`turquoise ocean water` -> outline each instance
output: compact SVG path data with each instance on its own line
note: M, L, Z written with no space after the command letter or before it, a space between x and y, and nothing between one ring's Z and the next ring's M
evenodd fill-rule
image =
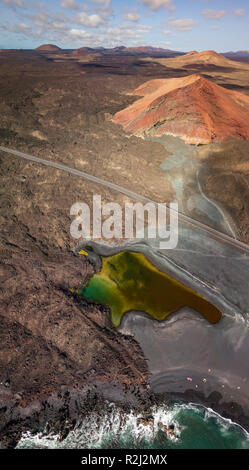
M133 449L249 449L249 435L242 427L222 417L210 409L194 404L174 404L151 408L151 414L146 422L143 415L137 415L133 412L125 413L116 405L111 403L106 403L101 415L92 413L74 428L62 442L57 435L46 435L42 433L37 435L25 434L18 444L18 448L74 448L91 449L95 448L110 449L114 448ZM169 427L173 427L174 435L166 431Z

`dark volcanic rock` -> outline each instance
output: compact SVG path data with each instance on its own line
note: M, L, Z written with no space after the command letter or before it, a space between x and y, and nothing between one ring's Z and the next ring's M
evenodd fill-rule
M14 447L24 429L40 430L47 421L51 430L64 432L76 423L77 415L89 412L97 406L98 398L103 391L114 400L123 399L130 403L135 398L141 407L147 407L149 397L141 392L148 376L147 363L138 344L130 337L122 335L111 327L108 309L82 301L71 291L94 272L86 258L73 256L72 250L77 242L70 238L70 208L73 203L81 201L91 204L93 194L101 194L103 203L115 201L123 204L128 198L76 177L1 153L0 160L1 184L0 190L1 204L0 214L1 222L0 257L1 268L0 305L1 326L0 340L0 440L5 446ZM163 202L171 201L174 193L165 173L158 168L168 154L161 145L132 137L128 138L122 128L106 120L106 115L110 117L137 99L127 94L148 79L175 77L176 71L157 64L142 62L132 57L106 57L95 63L81 65L67 59L62 63L36 51L14 51L10 54L2 53L0 85L0 129L1 145L48 159L52 159L122 185L147 197ZM187 71L180 71L179 76L186 75Z

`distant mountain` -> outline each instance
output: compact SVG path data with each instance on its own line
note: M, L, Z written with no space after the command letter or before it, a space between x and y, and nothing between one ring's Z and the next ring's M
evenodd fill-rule
M249 59L249 51L245 50L240 50L240 51L233 52L235 51L231 51L221 54L225 57L233 61L239 62L243 62L248 63Z
M37 51L46 51L50 52L61 51L61 48L55 45L51 44L44 44L40 46L35 49Z
M178 59L179 63L183 63L181 64L185 66L187 65L200 64L204 64L220 66L229 66L231 65L230 60L215 51L211 50L207 50L205 51L200 52L194 51L192 51L182 56Z
M181 55L184 53L167 49L150 46L144 46L130 47L120 46L110 49L105 49L104 53L106 54L125 55L129 55L147 57L145 56L152 57L173 57L177 55Z
M122 51L126 49L126 47L124 46L119 46L115 47L111 49L107 49L105 50L109 50Z
M133 52L144 53L163 52L167 52L171 51L169 49L165 49L151 46L140 46L136 47L128 47L124 48L124 50Z
M227 57L232 57L241 58L239 57L245 58L249 58L249 51L247 50L241 50L239 51L235 51L237 52L231 51L221 54L224 56Z
M23 51L23 49L0 49L0 52L9 53L15 53L21 51Z
M178 55L183 55L184 53L167 49L160 48L151 46L143 46L133 47L119 46L112 48L97 47L95 48L84 46L74 50L68 49L67 52L72 51L73 55L80 56L85 56L89 54L99 53L103 55L123 55L147 57L160 57L165 58L170 57L174 57ZM40 46L35 49L37 51L51 52L55 52L62 51L58 46L51 44L45 44Z
M82 47L80 48L79 48L75 50L74 50L72 54L78 56L86 56L90 54L91 48L89 52L89 48Z
M81 62L83 61L86 62L90 62L94 60L101 55L100 53L93 49L85 47L82 47L77 49L72 52L72 55L76 58Z
M243 69L247 68L248 70L248 65L238 60L229 58L212 50L208 50L200 52L194 51L173 57L155 58L151 59L165 66L173 68L180 68L184 69L197 70L203 72L206 70L211 70L212 68L223 67L231 70L236 68Z
M180 137L188 143L198 144L225 140L229 137L240 139L249 139L249 96L226 89L210 81L198 74L194 74L183 78L163 79L157 79L146 82L132 93L143 97L115 115L113 119L115 123L120 124L130 133L143 137L145 132L148 136L174 135Z

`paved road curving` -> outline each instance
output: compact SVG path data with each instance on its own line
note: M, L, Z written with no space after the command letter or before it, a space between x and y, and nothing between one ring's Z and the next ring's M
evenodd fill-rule
M67 172L67 173L81 177L111 189L143 203L153 202L153 203L157 204L157 202L136 193L120 186L116 184L97 177L87 173L50 160L48 160L31 155L12 149L6 147L0 146L0 151L16 156L29 161L44 165ZM215 239L245 252L249 254L249 246L246 244L231 237L230 236L210 227L183 214L178 211L178 217L180 221L189 224L193 228L204 231L210 236ZM171 209L171 213L172 215L176 214L176 211Z

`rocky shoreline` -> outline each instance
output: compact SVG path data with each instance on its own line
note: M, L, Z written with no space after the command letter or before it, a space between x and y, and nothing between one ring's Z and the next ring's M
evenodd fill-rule
M55 435L59 436L59 441L63 441L73 429L81 423L86 417L90 417L92 413L97 414L99 422L103 417L106 403L116 404L121 411L126 414L132 411L136 415L138 415L137 422L150 427L154 420L152 412L154 406L167 405L173 402L184 403L194 403L213 410L224 418L236 423L249 432L248 410L243 409L241 405L235 402L224 402L220 393L214 391L208 396L191 388L182 393L164 393L156 394L151 391L149 384L145 383L141 385L129 387L118 383L99 382L86 385L78 389L64 389L41 400L32 400L25 406L17 403L17 395L11 398L1 395L0 400L1 425L0 430L0 448L4 449L16 447L23 434L29 433L34 436L41 432L43 436ZM159 423L160 427L170 437L175 437L176 430L173 423L170 423L166 430L165 425Z
M135 410L141 414L145 421L151 414L151 408L162 403L166 404L174 400L185 403L193 402L211 408L225 418L230 419L249 431L248 410L237 400L225 400L220 392L215 391L215 383L212 384L212 392L207 395L201 391L196 390L187 383L184 392L169 390L166 385L160 393L154 388L147 360L138 341L130 334L113 329L110 323L110 313L107 307L88 303L69 290L93 274L92 264L83 256L77 256L69 252L62 256L55 252L49 254L37 263L35 252L27 254L19 268L20 274L26 273L27 295L7 299L11 292L6 288L6 311L8 318L2 315L2 342L5 346L2 357L2 369L0 389L0 448L15 448L23 433L30 432L36 434L42 431L48 434L59 434L63 440L80 420L94 412L101 417L104 401L115 403L125 411ZM32 292L35 286L40 303L34 307ZM43 338L37 333L36 320L43 324ZM103 353L94 354L90 347L93 341L98 350L102 348ZM46 285L53 294L53 303L49 297ZM33 309L33 320L29 320L29 309ZM10 267L13 261L6 259L6 265ZM42 272L46 273L46 283L41 277ZM29 354L32 348L36 352L33 357ZM79 340L83 357L79 356ZM19 317L15 315L18 301ZM26 364L26 374L23 373L23 364ZM83 363L88 365L82 369Z

